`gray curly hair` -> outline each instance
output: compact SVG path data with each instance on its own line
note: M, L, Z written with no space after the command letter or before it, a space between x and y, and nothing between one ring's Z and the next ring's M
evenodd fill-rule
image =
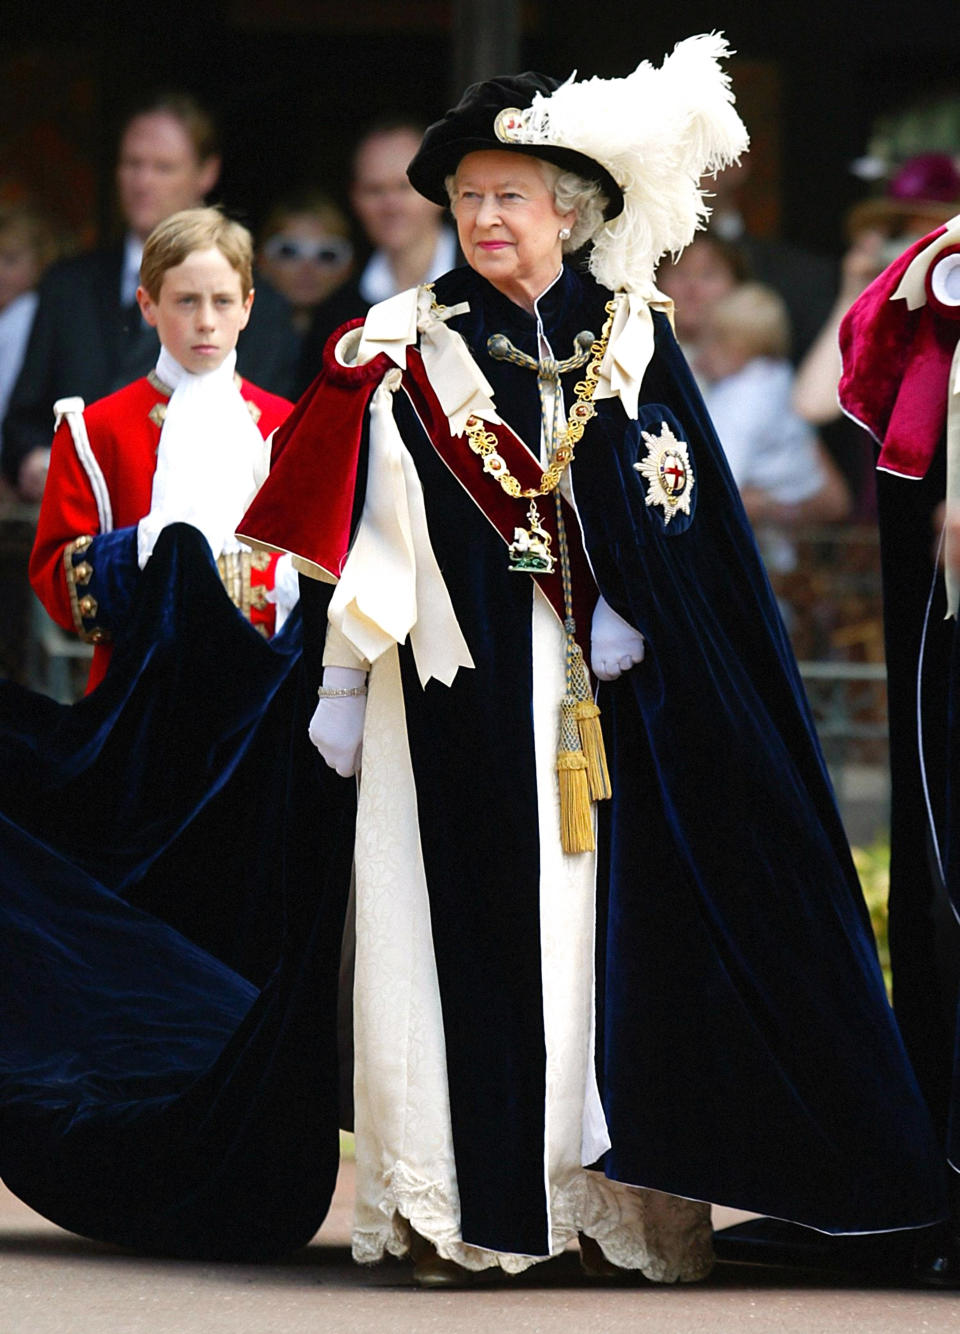
M604 224L604 211L609 201L597 182L590 181L573 172L567 171L531 153L540 171L548 190L552 193L557 211L562 214L572 211L577 213L570 237L562 242L562 251L566 254L577 250L593 238ZM456 173L445 177L445 185L451 206L455 205L457 196Z

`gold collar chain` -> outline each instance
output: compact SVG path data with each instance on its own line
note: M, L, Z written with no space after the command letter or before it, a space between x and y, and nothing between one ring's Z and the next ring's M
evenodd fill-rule
M605 354L616 309L615 302L606 303L607 318L600 339L592 342L590 356L583 378L575 384L576 400L571 407L565 428L541 477L539 488L522 488L497 450L497 437L486 429L483 419L471 414L464 423L471 450L482 458L484 470L496 479L507 494L513 497L531 498L547 495L556 490L566 469L573 461L575 447L582 437L587 424L597 411L592 401L599 379L602 362Z

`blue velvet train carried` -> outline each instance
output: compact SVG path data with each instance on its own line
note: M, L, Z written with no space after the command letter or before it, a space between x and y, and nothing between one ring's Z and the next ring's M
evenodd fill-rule
M195 530L179 524L165 531L139 583L129 624L104 683L81 703L67 708L8 684L0 688L0 1176L17 1195L58 1224L83 1235L143 1250L177 1255L261 1258L282 1254L309 1241L328 1209L339 1158L336 1052L336 983L353 823L353 785L326 783L315 753L291 720L302 715L299 613L268 644L235 612L223 589L205 542Z

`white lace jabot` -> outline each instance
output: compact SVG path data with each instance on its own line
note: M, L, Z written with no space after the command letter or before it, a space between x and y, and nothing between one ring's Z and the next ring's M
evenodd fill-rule
M242 549L233 534L266 471L266 447L234 380L236 353L232 351L218 369L202 375L189 373L162 347L155 372L172 390L161 432L149 514L139 521L138 554L141 569L147 562L162 528L178 520L194 525L204 534L215 556Z

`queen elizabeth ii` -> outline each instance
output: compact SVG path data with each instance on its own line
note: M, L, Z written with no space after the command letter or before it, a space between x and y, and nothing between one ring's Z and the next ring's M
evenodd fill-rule
M325 649L310 737L338 774L361 773L356 835L355 1114L357 1181L354 1256L366 1262L412 1250L421 1283L453 1282L492 1265L514 1274L579 1240L588 1273L635 1270L657 1281L702 1279L711 1269L710 1200L844 1233L926 1225L942 1210L942 1167L886 1001L851 862L787 642L732 480L652 279L658 256L687 244L704 212L698 179L736 157L747 141L718 62L726 44L715 35L683 42L658 71L643 63L629 79L557 83L533 73L476 84L425 136L407 174L426 197L450 204L467 266L372 309L365 321L332 337L321 374L279 436L270 478L241 526L243 540L296 556L308 631ZM590 242L589 272L569 258Z

